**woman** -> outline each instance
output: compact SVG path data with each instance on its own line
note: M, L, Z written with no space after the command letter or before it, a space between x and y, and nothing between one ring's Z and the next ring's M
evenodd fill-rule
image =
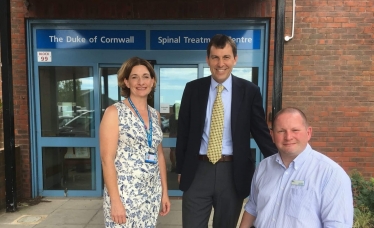
M100 149L105 186L104 191L104 207L105 227L155 227L161 204L160 216L165 216L170 210L170 203L167 190L166 165L161 143L162 139L162 131L160 127L160 114L146 103L150 93L154 91L157 81L155 73L149 62L134 56L124 63L118 72L118 82L122 94L126 99L107 108L100 125Z

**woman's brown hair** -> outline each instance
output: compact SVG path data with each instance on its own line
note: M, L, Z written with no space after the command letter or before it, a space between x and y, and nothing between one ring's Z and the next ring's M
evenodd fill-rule
M141 65L145 66L148 70L152 79L154 79L154 84L150 93L150 95L154 93L157 81L156 75L154 70L152 66L148 61L138 57L132 57L123 63L117 74L118 84L118 85L121 89L121 96L125 97L126 98L130 96L130 89L125 85L124 80L128 80L133 67L140 65Z

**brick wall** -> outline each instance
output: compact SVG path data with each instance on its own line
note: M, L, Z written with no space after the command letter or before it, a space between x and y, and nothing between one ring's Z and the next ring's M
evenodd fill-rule
M314 129L314 136L311 143L315 148L322 151L340 163L347 170L358 168L366 174L374 175L374 137L373 80L373 67L371 63L373 56L373 0L355 1L319 1L297 0L295 38L285 45L283 89L283 106L297 106L304 110L308 116ZM16 143L21 145L22 171L24 181L23 196L27 197L31 195L30 174L27 87L25 35L25 18L54 19L153 19L228 19L271 18L271 30L269 54L269 82L267 98L268 102L268 113L271 109L273 68L275 0L160 0L156 1L144 0L84 0L80 1L70 0L28 0L11 0L12 18L13 73L14 81ZM292 0L287 0L286 23L286 34L290 34Z
M296 0L295 38L285 45L284 77L283 84L283 106L294 106L299 107L306 112L313 128L313 134L311 145L339 163L348 171L354 168L360 170L366 175L374 176L374 67L373 63L374 53L374 19L373 15L374 9L374 0L354 1L333 1L322 0L316 1ZM287 34L290 34L292 13L292 0L287 0L287 19L286 24Z
M15 132L15 143L20 146L20 155L21 167L20 174L22 178L22 191L18 196L18 198L29 198L31 195L31 179L30 158L29 143L28 100L28 96L26 64L25 30L25 21L24 14L25 10L24 3L28 1L17 0L15 1L11 1L11 29L12 51L13 84L14 108Z

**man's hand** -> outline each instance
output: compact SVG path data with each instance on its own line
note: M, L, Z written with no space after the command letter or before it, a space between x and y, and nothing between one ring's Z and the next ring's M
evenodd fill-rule
M178 174L178 184L180 184L180 182L181 174Z

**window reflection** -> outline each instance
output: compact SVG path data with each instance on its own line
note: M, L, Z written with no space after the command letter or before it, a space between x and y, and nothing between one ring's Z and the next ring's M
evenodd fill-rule
M193 80L197 78L198 72L198 68L194 66L190 67L170 68L164 67L160 68L160 103L161 125L162 130L164 133L164 138L175 138L176 136L178 115L179 115L179 109L182 96L186 83Z
M95 154L93 148L83 147L43 147L42 151L43 179L43 190L95 190L95 170L92 166Z
M83 110L85 111L80 111L78 116L74 117L67 117L72 119L68 120L70 119L63 119L63 122L67 122L64 124L59 126L59 136L66 137L72 136L73 137L85 137L89 136L88 133L94 124L94 111L92 110Z
M93 76L91 67L65 67L44 66L39 67L40 105L41 133L43 137L94 137L94 132L95 128L93 118L84 118L86 113L92 113L88 116L93 116ZM82 123L83 120L87 122Z
M101 102L102 110L104 110L109 106L115 103L116 102L121 100L120 91L118 86L117 77L117 73L119 69L118 67L103 67L105 68L100 68L101 82Z
M178 174L177 174L172 162L175 157L175 153L173 153L173 147L164 147L163 150L166 163L167 171L168 186L168 190L179 190L179 185L177 181L178 177Z

